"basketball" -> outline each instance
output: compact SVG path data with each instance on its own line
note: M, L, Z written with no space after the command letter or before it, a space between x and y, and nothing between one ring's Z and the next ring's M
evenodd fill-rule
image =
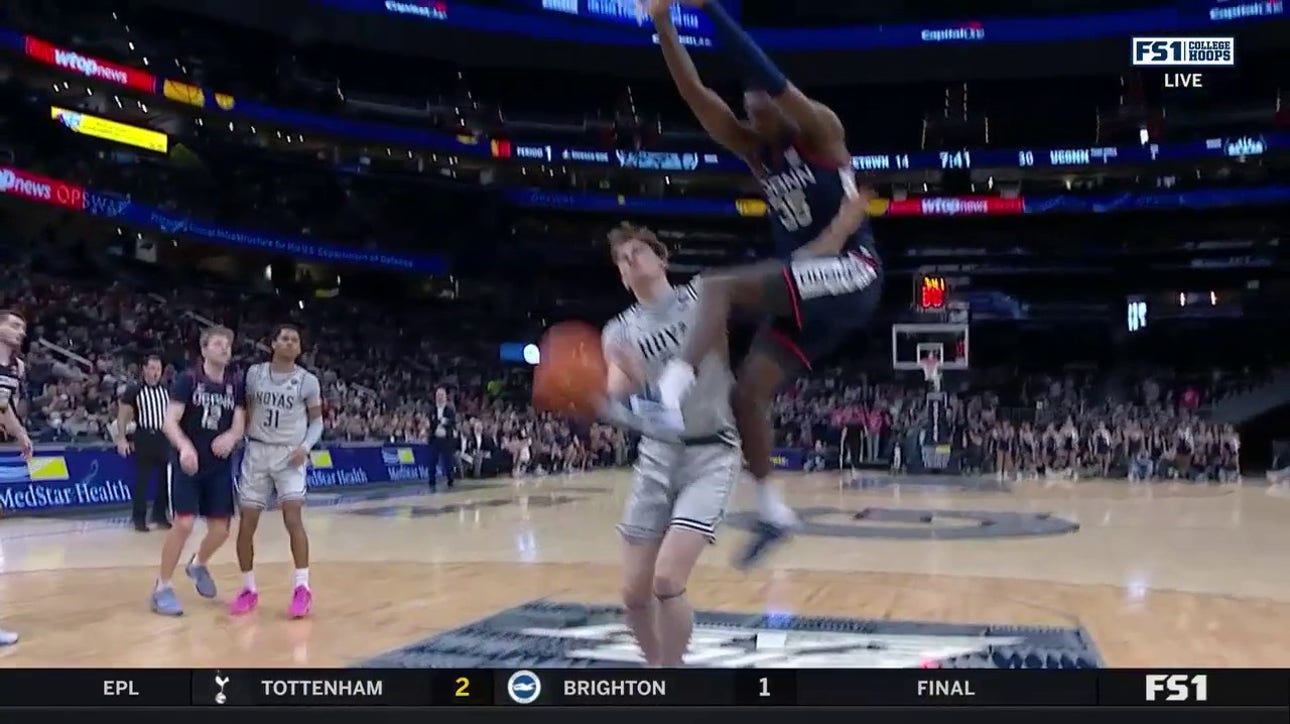
M593 326L582 322L564 322L550 327L539 345L539 362L534 372L533 403L537 409L589 420L595 417L604 398L608 369L602 348L600 331Z

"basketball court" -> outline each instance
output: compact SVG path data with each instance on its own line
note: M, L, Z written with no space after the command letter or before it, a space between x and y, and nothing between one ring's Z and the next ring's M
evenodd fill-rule
M741 487L721 539L704 557L689 590L700 617L691 659L700 666L912 666L929 660L1000 666L1290 666L1290 499L1261 486L1130 485L1122 482L1008 483L953 477L867 475L857 482L824 473L786 477L791 501L808 522L805 532L750 575L729 568L751 501L749 486ZM619 541L614 530L630 477L624 470L524 481L498 480L435 495L416 486L315 497L308 514L316 606L312 619L292 622L285 617L291 569L284 532L274 515L262 523L257 555L262 607L249 617L233 619L225 611L239 581L231 543L212 561L221 596L215 601L200 600L182 574L175 583L187 615L173 620L149 613L147 601L163 533L137 534L125 518L9 518L0 522L0 615L24 640L0 652L0 665L11 667L278 667L289 666L618 665L635 657L617 611Z

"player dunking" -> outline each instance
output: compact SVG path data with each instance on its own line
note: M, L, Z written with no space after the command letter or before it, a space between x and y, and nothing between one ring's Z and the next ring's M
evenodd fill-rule
M18 355L26 333L26 323L24 318L15 312L7 310L0 310L0 429L16 442L23 457L30 460L32 452L32 443L19 416L19 405L23 395L25 368ZM14 644L20 639L17 633L0 629L0 647Z
M163 431L177 452L177 464L169 467L173 524L164 541L158 578L149 602L153 611L166 616L180 616L184 612L174 592L171 580L198 515L206 520L207 530L198 550L185 568L201 597L214 598L217 594L216 585L207 567L209 560L227 539L234 508L233 470L230 457L245 433L243 382L228 367L234 335L230 329L215 327L203 330L200 340L202 363L197 368L182 372L171 386L169 407Z
M705 279L696 320L683 350L661 375L658 386L662 405L675 411L694 382L696 368L724 335L733 306L767 317L738 373L732 400L750 471L759 484L759 532L739 562L742 566L755 562L772 542L785 538L797 525L796 516L770 481L772 442L769 406L780 386L811 368L812 362L836 349L853 331L866 326L879 300L883 271L864 217L869 195L857 191L843 129L835 113L798 90L725 11L718 0L687 0L682 4L702 8L712 20L721 48L738 64L748 82L744 99L749 122L740 121L717 94L703 84L672 22L668 0L649 0L648 8L654 20L667 66L681 95L713 138L743 158L759 181L772 211L777 260L724 271Z
M609 408L602 417L611 422L625 421L643 433L631 491L619 530L624 539L624 597L628 623L636 637L648 666L680 666L693 629L693 610L685 595L688 579L701 552L713 538L743 463L729 400L732 378L724 349L713 349L702 359L691 395L686 399L683 435L662 440L650 432L660 408L649 387L680 348L688 330L694 323L700 279L685 287L672 287L667 280L667 250L649 230L624 224L609 236L612 257L623 282L638 302L609 323L602 333L609 369L608 384ZM628 400L631 410L621 409L623 400Z
M312 608L312 595L308 580L309 546L302 515L306 494L306 468L309 452L321 439L323 432L321 392L318 377L296 364L302 349L300 331L291 325L278 325L271 336L272 360L255 365L247 371L245 382L248 424L247 442L238 489L241 518L237 538L237 557L243 576L243 588L230 607L232 615L243 615L255 609L259 599L253 572L254 538L261 514L274 492L279 501L295 567L292 596L287 613L293 618L306 617Z

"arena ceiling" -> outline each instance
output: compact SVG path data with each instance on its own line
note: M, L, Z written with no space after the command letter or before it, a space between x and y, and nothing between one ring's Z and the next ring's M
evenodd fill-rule
M789 3L778 0L742 0L744 22L751 26L793 27L850 24L916 22L929 20L974 19L1014 16L1044 16L1156 7L1170 3L1160 0L972 0L965 2L957 0L799 0Z

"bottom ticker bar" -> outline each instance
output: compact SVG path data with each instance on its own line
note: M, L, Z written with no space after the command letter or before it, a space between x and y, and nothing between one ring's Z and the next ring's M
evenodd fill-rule
M1130 707L1172 709L1209 706L1290 708L1290 670L1209 670L1205 671L1099 670L1021 671L928 669L916 670L595 669L521 670L98 670L0 670L0 707L170 707L174 706L267 707L625 707L838 706L867 707Z

